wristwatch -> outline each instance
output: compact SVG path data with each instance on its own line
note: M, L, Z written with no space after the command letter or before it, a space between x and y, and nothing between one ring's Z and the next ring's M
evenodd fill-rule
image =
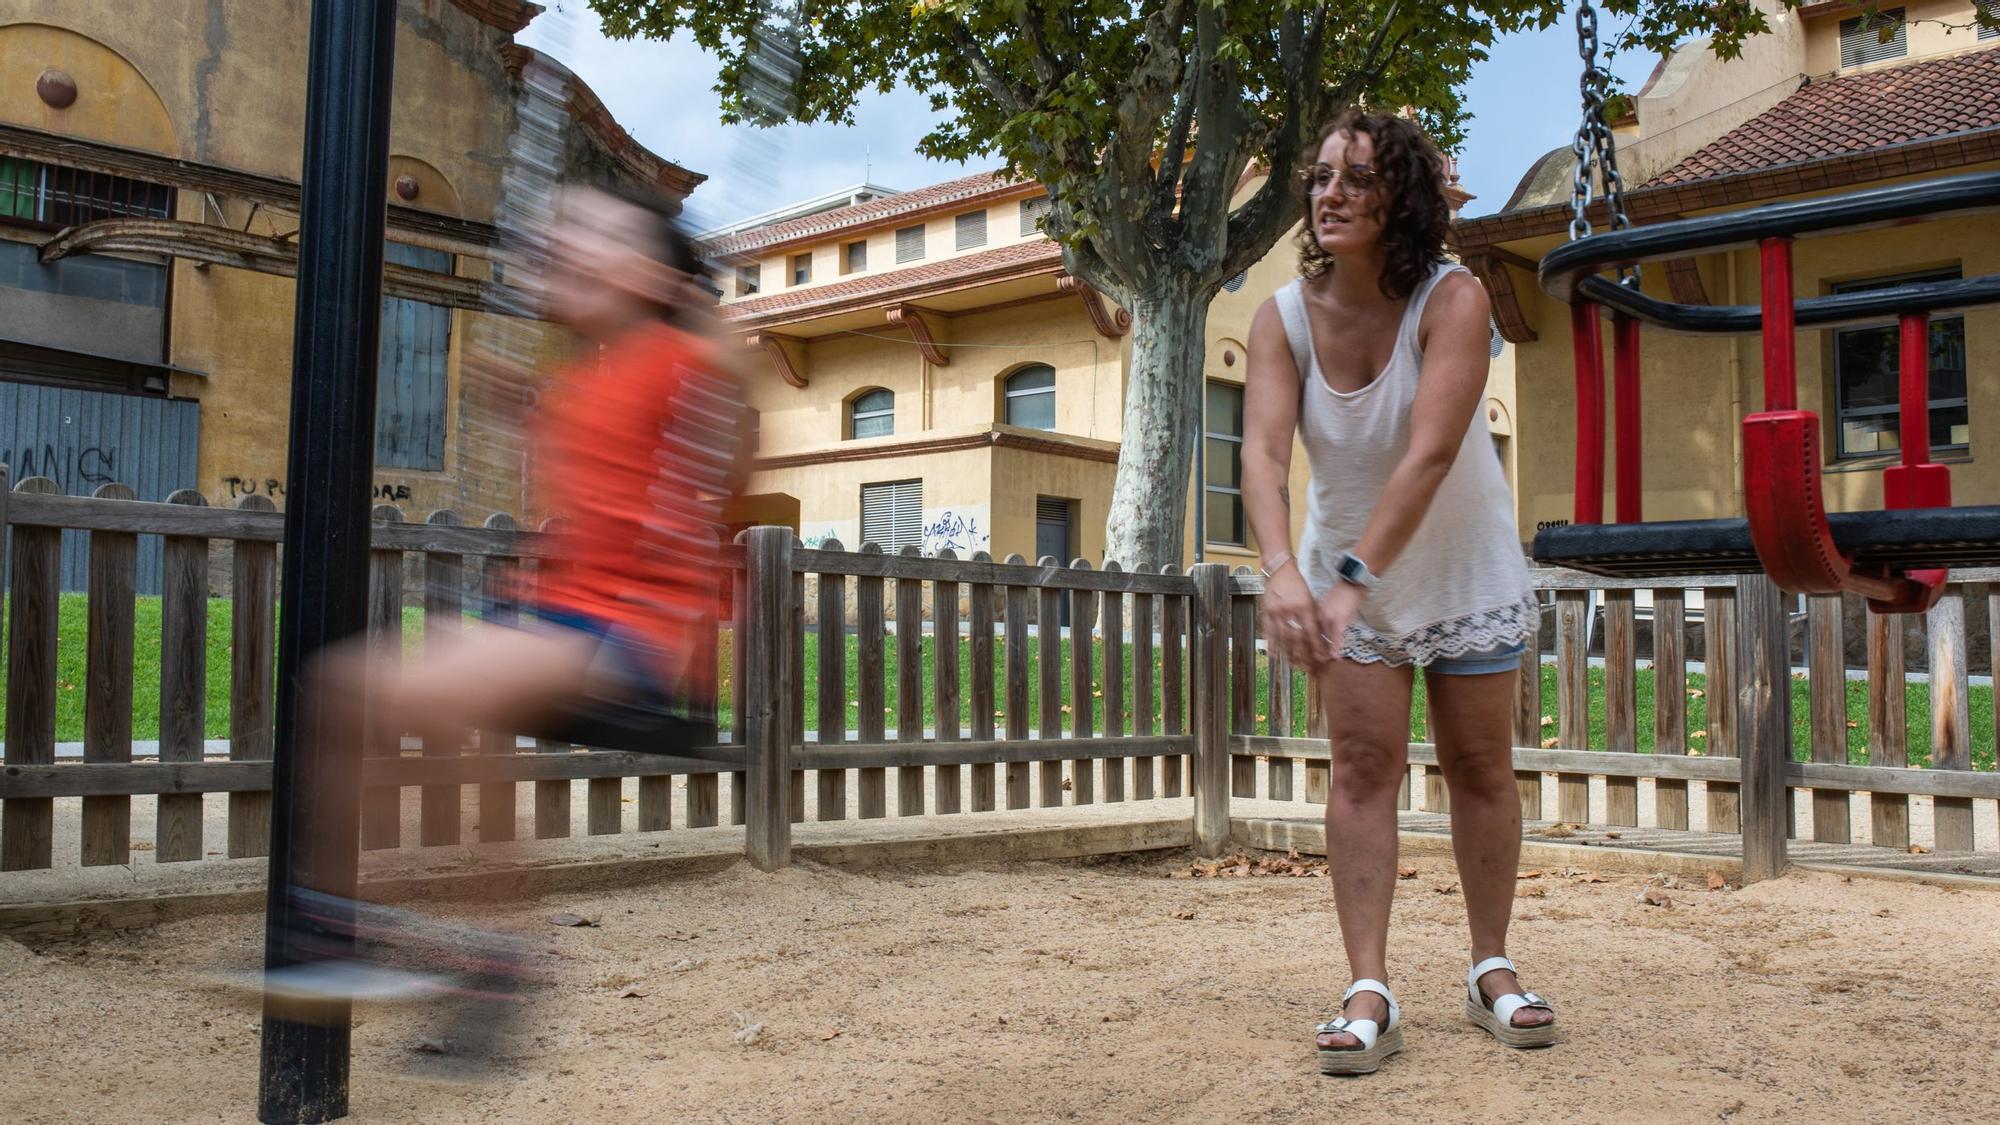
M1343 581L1367 590L1372 590L1378 585L1379 579L1360 558L1349 551L1341 553L1336 566L1336 574Z

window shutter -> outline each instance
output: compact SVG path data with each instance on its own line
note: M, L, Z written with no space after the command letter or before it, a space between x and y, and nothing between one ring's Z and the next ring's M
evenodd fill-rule
M1040 233L1038 225L1039 221L1049 211L1051 204L1050 197L1045 194L1029 199L1025 199L1020 202L1019 217L1019 233L1021 237L1030 237Z
M876 543L884 552L893 554L905 546L922 547L922 480L862 485L862 541Z
M1038 496L1036 504L1036 517L1038 522L1059 523L1067 523L1069 519L1070 503L1067 499Z
M1977 39L1983 40L2000 38L2000 0L1983 0L1974 7L1979 21Z
M956 250L964 251L985 245L987 240L987 216L984 210L958 215L955 220Z
M921 260L925 253L925 227L920 225L898 229L896 233L896 260L899 265Z
M846 263L846 272L851 273L863 272L866 268L867 256L867 243L864 239L847 244L845 249Z
M1848 68L1903 57L1907 54L1907 28L1903 8L1880 12L1873 17L1858 17L1843 21L1840 27L1841 67ZM1882 32L1893 27L1893 34L1884 42Z

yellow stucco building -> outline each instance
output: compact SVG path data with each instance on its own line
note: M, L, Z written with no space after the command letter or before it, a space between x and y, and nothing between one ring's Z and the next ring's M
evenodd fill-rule
M1920 0L1865 22L1861 5L1824 3L1770 13L1773 32L1746 42L1743 59L1723 64L1700 41L1662 61L1617 128L1629 212L1641 224L2000 167L2000 27L1978 21L1973 0ZM1500 214L1457 222L1454 247L1489 286L1500 331L1515 344L1517 485L1521 538L1573 515L1574 388L1569 310L1545 299L1534 280L1540 258L1568 237L1571 154L1565 147L1536 163ZM1743 516L1740 419L1763 402L1759 339L1684 336L1642 333L1643 503L1648 520ZM1825 502L1836 511L1882 507L1883 469L1896 461L1895 325L1803 332L1798 336L1799 405L1822 418ZM2000 309L1937 317L1932 326L1931 427L1934 459L1950 464L1959 504L2000 503L2000 466L1991 448L2000 419L2000 383L1967 374L2000 370ZM1796 296L1815 296L1903 279L2000 274L2000 216L1980 215L1797 242L1794 261ZM1760 286L1757 251L1749 247L1648 266L1644 289L1663 299L1717 305L1756 305Z
M720 277L725 324L750 355L750 404L757 413L757 446L749 496L729 515L733 523L791 525L807 543L872 541L883 546L1099 561L1118 454L1131 325L1124 312L1064 271L1059 250L1037 227L1046 199L1040 186L983 173L908 192L883 194L872 187L860 203L732 229L705 239L708 251L732 271ZM1242 440L1241 399L1249 324L1258 304L1297 275L1290 234L1216 296L1207 321L1205 480L1193 478L1183 556L1254 566L1257 551L1241 517L1235 450ZM1511 433L1511 354L1497 359L1487 422L1499 438ZM1303 491L1305 464L1294 459L1295 487ZM1199 503L1208 529L1197 545ZM1262 181L1252 176L1238 187L1246 195Z
M192 487L216 505L264 495L284 506L297 218L310 4L275 0L160 0L156 2L0 0L0 441L15 479L44 474L73 494L116 480L152 500ZM420 520L439 507L519 513L519 457L497 457L460 423L458 367L468 341L501 327L482 300L523 67L536 57L512 38L541 9L522 0L401 0L396 41L383 336L378 385L377 498ZM569 75L565 173L603 175L681 199L701 178L637 146L580 79ZM508 321L518 348L544 358L567 345L555 329L530 321Z

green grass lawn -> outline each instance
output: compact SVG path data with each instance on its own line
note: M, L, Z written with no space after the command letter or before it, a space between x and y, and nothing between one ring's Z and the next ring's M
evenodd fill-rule
M59 619L57 740L82 740L87 642L86 596L63 594ZM160 598L137 599L133 706L135 739L152 740L158 737L160 666ZM206 732L211 739L228 737L232 602L211 598L208 607ZM1975 769L1994 769L1994 692L1988 686L1971 689L1971 737ZM1907 687L1909 759L1912 765L1927 765L1930 758L1929 685L1912 681ZM1846 682L1849 763L1866 765L1867 723L1866 683ZM1654 675L1642 666L1637 683L1638 750L1649 753L1654 747ZM805 714L808 728L816 727L819 713L818 666L819 636L809 632L805 639ZM1801 761L1809 755L1811 723L1807 682L1793 679L1794 746ZM1604 669L1590 669L1590 746L1605 747ZM883 671L884 726L895 727L898 659L893 634L886 639ZM848 726L858 728L859 668L854 637L846 638L845 684ZM1705 731L1707 702L1704 676L1688 676L1687 730ZM923 637L924 723L935 725L934 639ZM970 644L960 641L960 722L971 725ZM1028 650L1030 723L1040 714L1039 643L1031 639ZM1060 673L1065 732L1074 729L1069 650L1063 646ZM421 652L422 609L404 610L405 651L414 656ZM1103 652L1093 649L1093 679L1100 684L1092 700L1092 731L1105 730L1101 691ZM1556 669L1547 663L1542 669L1543 712L1553 718L1557 708ZM1268 699L1268 668L1259 663L1257 732L1273 734L1263 701ZM995 637L995 706L1004 707L1005 641ZM1422 679L1417 680L1411 730L1420 739L1424 728ZM1133 730L1131 647L1125 649L1127 732ZM1305 681L1297 676L1293 691L1295 715L1305 715ZM1154 704L1157 712L1162 695L1156 649ZM0 652L0 682L5 680L5 654ZM1704 750L1705 738L1695 737L1689 745ZM1005 718L995 717L995 728L1004 732ZM1542 738L1556 733L1549 723Z

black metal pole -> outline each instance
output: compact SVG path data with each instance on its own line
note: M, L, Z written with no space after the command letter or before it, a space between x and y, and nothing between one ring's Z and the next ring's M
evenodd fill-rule
M371 474L396 0L317 0L312 6L303 172L279 647L266 948L267 971L351 947L348 926L305 917L291 892L299 887L351 899L358 861L359 749L355 739L335 732L359 730L350 711L361 703L302 690L314 654L365 629ZM262 1042L258 1119L267 1123L325 1122L347 1114L351 1011L348 1002L279 1006L266 996Z

